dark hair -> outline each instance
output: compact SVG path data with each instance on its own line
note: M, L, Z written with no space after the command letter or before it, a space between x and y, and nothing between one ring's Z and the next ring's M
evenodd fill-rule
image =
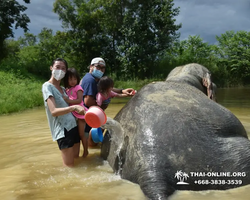
M54 61L53 59L52 66L54 65L56 61L60 61L64 63L66 67L66 70L68 70L68 65L67 61L62 58L56 58Z
M69 78L74 77L77 79L77 83L78 85L80 81L80 77L76 69L74 68L68 68L65 75L64 80L64 86L65 88L69 88L70 87L69 85L69 81L68 83Z
M106 92L109 88L114 86L114 81L110 78L106 76L104 76L99 80L98 85L98 91L101 92Z

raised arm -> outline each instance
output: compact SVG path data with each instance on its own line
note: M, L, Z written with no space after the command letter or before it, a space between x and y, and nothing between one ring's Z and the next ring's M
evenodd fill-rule
M134 95L133 94L134 89L133 88L121 89L114 88L111 90L119 94L126 94L130 96Z

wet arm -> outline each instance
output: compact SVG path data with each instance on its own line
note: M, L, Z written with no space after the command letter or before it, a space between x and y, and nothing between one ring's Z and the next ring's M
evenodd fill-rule
M123 89L113 88L112 87L112 91L117 92L115 93L121 94Z
M131 95L125 94L118 94L114 97L126 97Z
M54 97L50 96L47 100L47 104L50 111L53 117L59 116L62 115L69 113L76 110L75 109L76 107L74 105L72 106L61 108L56 108L55 103Z
M111 90L119 94L125 94L132 95L132 92L135 90L133 88L121 89L114 88Z

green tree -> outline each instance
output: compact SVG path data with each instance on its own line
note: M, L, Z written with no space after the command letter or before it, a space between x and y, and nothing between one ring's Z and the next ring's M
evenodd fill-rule
M20 41L12 39L7 39L4 41L4 45L6 49L6 57L15 58L16 58L18 51L19 53L20 47Z
M18 63L20 68L27 73L30 73L36 75L43 75L45 70L43 69L42 68L42 63L40 63L40 59L41 60L39 56L40 52L38 46L36 45L32 46L26 46L21 49L18 54Z
M206 42L204 42L202 38L199 36L189 36L187 40L180 41L174 42L169 50L167 50L165 56L160 65L161 67L165 73L163 74L168 74L174 67L184 65L190 63L197 63L201 64L205 66L212 71L214 71L216 67L214 64L215 63L216 59L214 51L214 47Z
M40 33L36 36L29 33L25 33L24 37L19 37L20 46L20 50L18 54L18 58L19 58L18 62L22 69L29 73L31 73L39 76L48 77L49 75L49 67L54 59L58 57L64 57L65 55L64 46L65 48L65 34L59 31L58 31L54 37L52 29L43 28Z
M17 63L18 63L18 53L20 50L20 42L16 40L12 39L7 39L4 41L5 53L5 57L3 58L2 59L0 63L0 69L1 71L12 72L10 71L15 72L20 71L19 67Z
M37 37L33 34L29 33L25 33L23 37L19 37L18 42L19 40L20 46L20 47L31 46L32 46L36 45L37 41Z
M55 35L53 35L53 31L51 29L43 28L39 34L38 35L39 40L38 47L40 52L39 56L41 60L41 63L43 63L43 67L41 68L45 68L47 72L48 71L51 64L52 60L59 57L64 58L71 64L75 67L77 68L77 66L73 65L75 64L71 62L75 57L74 53L71 52L72 49L68 43L73 40L69 40L69 34L65 32L57 31Z
M154 72L158 64L159 58L161 58L164 52L180 35L176 32L182 25L176 25L174 17L179 14L179 8L173 8L174 4L172 0L162 0L148 1L134 0L132 1L127 1L127 5L124 7L123 22L120 30L122 34L122 39L121 43L118 47L120 50L119 55L120 55L119 59L122 63L124 72L129 76L136 76L140 78L155 76Z
M54 4L54 10L59 16L63 23L63 26L71 38L71 42L72 54L77 55L78 62L75 62L84 66L88 65L91 59L96 56L103 56L108 64L107 66L118 75L122 75L125 77L140 77L138 78L152 77L152 72L162 52L169 47L172 42L176 40L180 35L176 32L182 25L176 25L174 17L179 14L179 8L174 8L173 0L156 0L154 1L126 0L58 0Z
M48 64L57 57L63 57L62 52L64 42L60 43L56 42L54 37L53 34L53 30L51 29L43 28L39 34L38 35L39 41L38 45L40 50L40 57L43 58L49 62Z
M220 35L222 36L216 36L216 38L218 42L218 57L220 58L218 63L219 67L225 67L229 75L229 79L231 80L231 84L236 84L243 83L241 84L249 83L250 73L250 32L244 31L239 31L235 33L234 31L227 31L226 33L222 34Z
M25 6L21 5L15 0L1 0L0 3L0 60L4 58L6 56L4 43L5 39L9 38L14 36L13 29L13 25L15 25L16 30L18 27L23 28L25 32L28 30L28 24L30 20L27 15L23 13L27 8ZM30 0L24 0L25 3L30 3Z
M63 28L65 29L67 36L67 49L68 55L71 59L71 61L76 68L82 68L82 71L87 68L92 58L98 56L104 56L105 47L108 46L107 40L107 36L102 31L100 24L101 17L102 15L100 11L97 6L99 1L95 2L96 1L72 0L56 0L54 4L54 10L59 16L62 21Z

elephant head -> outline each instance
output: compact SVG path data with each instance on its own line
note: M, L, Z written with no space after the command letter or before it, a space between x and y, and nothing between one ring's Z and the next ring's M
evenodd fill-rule
M166 81L170 81L182 83L185 83L195 87L204 93L211 99L215 101L215 95L216 85L212 82L211 78L211 74L208 69L203 66L199 64L193 63L190 64L174 68L167 77Z

